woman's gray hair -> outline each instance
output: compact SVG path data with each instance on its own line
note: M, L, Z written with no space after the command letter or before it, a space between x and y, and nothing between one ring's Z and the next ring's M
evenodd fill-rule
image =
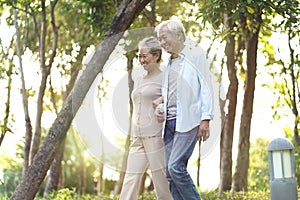
M162 61L161 60L162 53L162 49L159 42L156 38L152 37L147 37L149 38L145 38L139 42L138 47L139 49L144 48L149 49L149 53L151 53L153 55L159 55L159 57L157 61L158 62Z
M181 35L181 41L183 41L183 43L186 39L185 32L185 30L182 23L180 21L176 20L167 20L160 23L160 24L155 27L155 32L156 30L157 35L159 35L159 32L161 28L166 26L170 32L174 33L172 34L177 34Z

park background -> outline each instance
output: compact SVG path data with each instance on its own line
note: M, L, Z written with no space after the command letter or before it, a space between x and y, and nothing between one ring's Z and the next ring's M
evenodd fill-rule
M29 199L48 195L54 197L63 193L78 198L85 195L92 195L112 198L117 197L123 180L129 129L130 119L130 106L129 95L135 70L139 70L137 59L137 42L144 37L154 34L152 28L164 19L175 18L182 21L190 38L201 45L207 51L212 63L212 74L216 88L215 95L217 114L214 121L218 122L208 147L196 148L189 164L189 169L204 198L225 199L233 194L242 196L247 199L265 199L269 197L269 172L267 147L271 140L278 137L288 138L295 145L295 171L299 178L299 101L299 1L294 1L163 1L155 0L149 1L41 1L2 1L0 30L1 42L1 61L0 76L1 102L0 109L1 129L0 196L6 197L22 195ZM149 171L144 177L141 193L153 191ZM259 195L255 197L245 197L248 195Z

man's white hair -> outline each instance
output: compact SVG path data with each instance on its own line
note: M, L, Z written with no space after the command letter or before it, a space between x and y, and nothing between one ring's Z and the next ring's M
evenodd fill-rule
M182 23L178 20L172 19L168 20L162 22L155 27L155 32L156 30L157 35L159 35L159 33L161 29L161 28L166 26L170 32L172 32L174 34L179 34L181 35L181 39L184 43L185 39L186 41L185 30Z

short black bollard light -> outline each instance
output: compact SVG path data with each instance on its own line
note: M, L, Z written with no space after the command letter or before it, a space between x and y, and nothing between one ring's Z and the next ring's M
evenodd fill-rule
M294 148L291 142L284 138L279 138L272 140L268 147L269 156L270 172L270 186L271 200L296 200L298 199L296 179L295 180L294 161Z

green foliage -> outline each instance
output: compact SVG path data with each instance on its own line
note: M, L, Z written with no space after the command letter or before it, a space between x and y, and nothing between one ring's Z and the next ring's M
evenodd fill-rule
M91 0L87 1L85 0L82 0L78 1L74 1L78 3L80 2L80 4L76 9L76 10L81 7L82 7L86 8L86 12L82 13L82 16L84 20L84 24L88 24L89 25L93 28L95 33L103 32L103 30L107 30L107 29L111 23L113 16L115 12L115 8L113 2L114 1L105 1Z
M220 195L217 191L212 191L205 193L201 193L201 199L204 200L265 200L270 199L270 194L268 190L257 191L255 190L256 191L240 192L233 194L229 192L224 192L224 193Z
M208 23L212 25L214 29L218 30L221 29L226 32L228 30L224 26L225 20L230 20L237 27L245 26L243 27L252 32L257 30L258 26L261 22L258 16L262 14L262 17L267 19L270 15L272 19L276 16L282 16L283 18L276 26L282 29L286 30L291 27L295 27L295 28L299 26L299 14L300 12L299 1L290 0L282 1L273 1L255 0L257 1L249 0L233 0L229 1L215 0L202 0L200 6L200 14L199 14L202 18L204 23ZM276 23L272 20L272 24L269 20L264 20L264 26L269 28ZM241 30L238 27L235 34L242 34ZM247 19L247 20L243 22L243 19Z
M14 191L16 187L19 183L21 179L22 173L22 163L15 159L7 157L7 155L3 154L1 155L0 164L0 169L2 172L2 177L0 177L0 199L3 197L7 197L11 195Z
M58 16L65 16L61 19L62 27L67 34L64 35L64 37L69 36L69 39L66 41L78 40L78 42L86 42L86 40L90 40L89 44L92 44L91 41L95 41L96 38L100 39L111 23L113 16L115 12L115 8L113 2L109 0L102 1L92 0L82 0L78 1L62 1L58 9Z
M72 42L82 42L81 46L93 44L94 40L101 38L111 23L115 10L113 1L107 0L103 1L91 0L82 0L78 1L59 1L56 6L55 11L56 26L59 28L58 31L59 37L58 46L67 52L68 45L71 49ZM10 5L18 8L20 25L21 37L24 46L27 47L33 51L38 51L38 44L40 27L41 7L41 3L38 1L31 1L25 0L23 1L10 1L2 4L0 0L0 5L6 5L8 9ZM50 4L46 4L46 26L47 32L46 47L51 49L52 45L52 32L53 34L52 25L50 19ZM10 16L7 17L7 23L12 26L14 25L12 10L10 8ZM4 10L0 8L0 12ZM47 53L49 49L46 50Z
M116 200L118 199L114 197L104 196L98 196L86 194L84 195L80 195L73 190L66 188L65 188L48 194L48 195L42 198L40 197L36 198L36 200L71 200L69 199L76 200L107 200L109 199Z
M84 173L80 170L84 170L86 175L85 179L86 183L86 185L85 192L90 193L95 193L95 187L94 189L95 182L93 174L96 170L96 165L90 157L85 154L84 155L85 149L81 144L80 140L74 131L70 131L69 133L69 137L67 137L65 146L64 155L64 159L62 162L63 167L64 171L65 182L63 187L70 188L79 188L80 184L81 174ZM69 129L72 130L74 129Z
M108 195L112 192L110 191L113 191L115 186L116 182L117 181L113 180L104 179L103 188L103 194Z
M288 128L285 128L285 132L288 140L292 142L294 147L294 165L295 175L298 187L300 187L300 146L297 146L296 143L295 138L293 136L293 130ZM300 195L298 195L299 196L300 198Z
M141 195L138 197L138 200L151 200L156 199L156 197L154 193L145 193Z
M274 79L264 85L274 92L275 99L272 105L272 110L274 111L273 118L276 120L282 120L286 117L288 117L290 122L289 126L294 126L294 134L297 134L297 126L298 128L300 123L299 114L300 101L299 96L300 91L299 87L300 73L300 69L299 52L296 50L299 49L299 35L300 31L299 26L299 20L294 19L299 17L300 10L298 1L287 1L278 3L283 4L284 10L278 9L283 17L279 18L272 24L272 28L281 33L286 38L284 43L276 48L266 48L268 43L264 42L266 50L264 52L269 59L266 65L270 68L268 72ZM292 116L295 120L291 119ZM292 125L293 120L294 124ZM275 42L274 46L276 46Z
M270 199L270 194L268 190L264 191L257 191L243 192L235 193L234 195L229 192L223 193L221 196L217 191L203 192L201 194L201 196L202 200L256 200L265 200ZM70 200L68 199L77 200L117 200L119 196L111 196L113 195L107 196L98 196L86 195L86 194L81 196L69 189L63 189L58 191L57 191L50 194L43 198L36 198L36 200ZM145 193L141 195L140 195L138 199L139 200L151 200L155 199L155 194L153 193Z
M58 191L52 192L45 197L44 199L62 200L72 199L76 199L76 195L77 196L79 195L77 194L73 191L67 188L59 190Z
M268 166L269 161L267 148L270 141L267 140L262 138L257 138L253 144L251 144L250 153L250 158L248 181L248 186L250 191L262 191L269 187L269 164Z
M295 146L294 144L294 153L295 169L294 167L296 179L298 187L299 185L300 187L300 146Z
M80 186L80 181L82 177L80 176L84 173L80 170L84 170L85 178L84 176L85 182L85 193L92 194L96 194L96 189L95 187L97 183L97 179L99 175L98 173L99 161L97 161L88 154L86 148L84 144L84 138L80 138L78 133L72 127L69 132L69 137L66 138L66 141L64 153L64 159L62 162L64 173L65 181L62 187L69 188L76 188L76 191ZM109 163L113 167L119 168L121 154L116 154L112 154L106 155L105 159L105 163ZM111 193L114 188L116 181L112 180L104 179L103 184L103 193L107 195Z

